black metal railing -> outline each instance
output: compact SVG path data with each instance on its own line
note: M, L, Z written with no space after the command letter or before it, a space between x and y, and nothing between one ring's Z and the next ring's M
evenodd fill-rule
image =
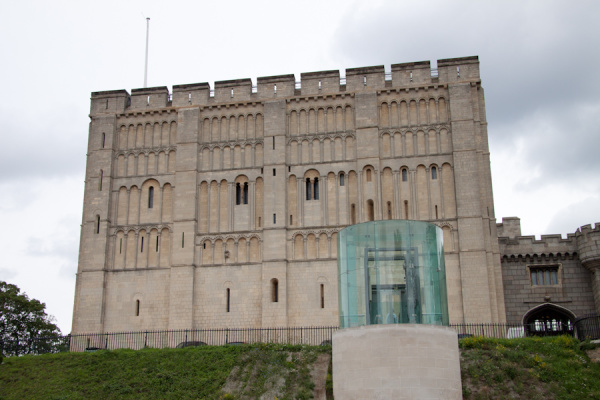
M574 324L577 334L577 338L582 341L587 340L593 340L600 339L600 315L592 315L581 317L576 319Z

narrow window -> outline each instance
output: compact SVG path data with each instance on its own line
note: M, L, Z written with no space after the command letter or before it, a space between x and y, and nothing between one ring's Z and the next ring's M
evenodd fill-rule
M365 75L363 78L363 85L366 86L367 86L367 78Z
M103 174L103 170L100 170L99 179L99 191L103 190L102 189Z
M412 83L413 79L413 73L411 70L410 75L410 80Z
M274 91L275 95L277 92L277 86L278 85L274 84Z
M102 142L101 147L104 148L105 148L105 142L106 136L104 132L102 134Z
M123 240L121 237L119 247L119 254L122 254L122 244Z
M320 179L316 178L314 180L314 192L313 190L314 197L313 195L314 200L319 200L319 180Z
M321 309L324 309L325 302L324 301L324 284L320 284L320 305Z
M289 221L290 225L293 225L293 215L290 215L290 217Z
M457 73L457 77L460 77L460 70L458 65L456 69Z
M105 108L108 109L109 104L109 100L107 99L106 98L106 103Z
M261 168L261 176L264 172L263 169L265 168Z
M339 178L340 182L340 186L345 186L345 177L344 173L340 173Z
M143 253L144 243L144 238L142 235L141 239L140 252Z
M369 169L367 169L366 172L366 176L367 182L371 182L372 180L371 170Z
M258 226L260 229L261 225L261 217L258 217Z
M355 204L351 204L351 224L356 224L356 213Z
M407 181L407 169L402 169L402 181L405 182Z
M434 165L431 169L431 179L433 180L437 180L437 169Z
M278 303L278 280L276 279L272 279L271 282L271 292L272 302Z
M288 172L291 172L291 166L288 166Z
M310 178L307 178L306 181L306 200L311 200L312 196L311 192L312 186L310 180Z
M234 96L234 91L235 90L231 89L231 98L235 97Z
M150 97L148 94L147 99L147 105L149 105L150 101Z
M438 219L438 207L439 206L435 205L435 218Z
M275 148L275 138L273 135L272 140L272 147L274 151Z
M276 170L277 169L273 168L273 176L276 176Z
M136 316L139 316L140 314L140 300L136 300Z
M184 232L182 232L182 248L184 248Z
M392 219L392 210L391 203L389 200L387 203L387 219L390 220Z
M373 200L368 200L367 203L368 211L368 215L369 221L374 221L374 205Z
M276 224L276 214L273 214L273 224Z
M321 90L322 88L322 83L320 79L318 82L318 89Z
M241 190L240 183L236 183L236 205L240 205L241 203Z
M100 217L98 214L96 217L96 234L99 234L100 228Z
M246 182L243 187L243 204L248 204L248 183Z
M203 245L203 249L206 249L206 242L204 242Z
M230 312L230 290L228 287L226 290L226 312Z
M159 238L157 235L156 240L156 247L155 251L158 252L159 250Z
M192 102L192 96L191 92L189 92L188 97L188 103L191 104Z
M408 215L409 213L408 202L406 199L404 202L405 215L405 219L409 219L409 215Z
M154 208L153 207L154 187L152 186L149 187L148 200L148 208L150 209Z

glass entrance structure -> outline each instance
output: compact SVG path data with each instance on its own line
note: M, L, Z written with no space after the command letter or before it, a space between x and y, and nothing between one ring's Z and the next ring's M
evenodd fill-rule
M338 283L340 328L379 324L422 324L445 325L449 324L442 231L439 227L426 222L406 220L387 220L370 222L349 226L338 233Z

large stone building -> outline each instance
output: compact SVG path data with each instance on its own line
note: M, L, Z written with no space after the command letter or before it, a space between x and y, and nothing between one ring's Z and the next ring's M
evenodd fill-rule
M500 253L493 202L484 96L477 57L438 60L436 71L426 62L391 65L391 73L386 73L383 66L347 69L343 79L337 71L303 73L297 83L293 74L258 78L256 87L249 79L216 82L214 90L206 83L173 86L172 95L166 87L92 92L85 194L72 332L106 332L126 330L338 325L336 233L347 225L380 219L412 219L432 222L443 228L450 317L452 323L505 322L506 315Z

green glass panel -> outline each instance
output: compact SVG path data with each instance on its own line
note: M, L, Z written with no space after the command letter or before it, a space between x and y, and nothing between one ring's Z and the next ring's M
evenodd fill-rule
M417 323L448 325L448 311L442 230L435 225L419 221L397 220L371 222L349 226L338 233L338 275L340 328L374 324Z

